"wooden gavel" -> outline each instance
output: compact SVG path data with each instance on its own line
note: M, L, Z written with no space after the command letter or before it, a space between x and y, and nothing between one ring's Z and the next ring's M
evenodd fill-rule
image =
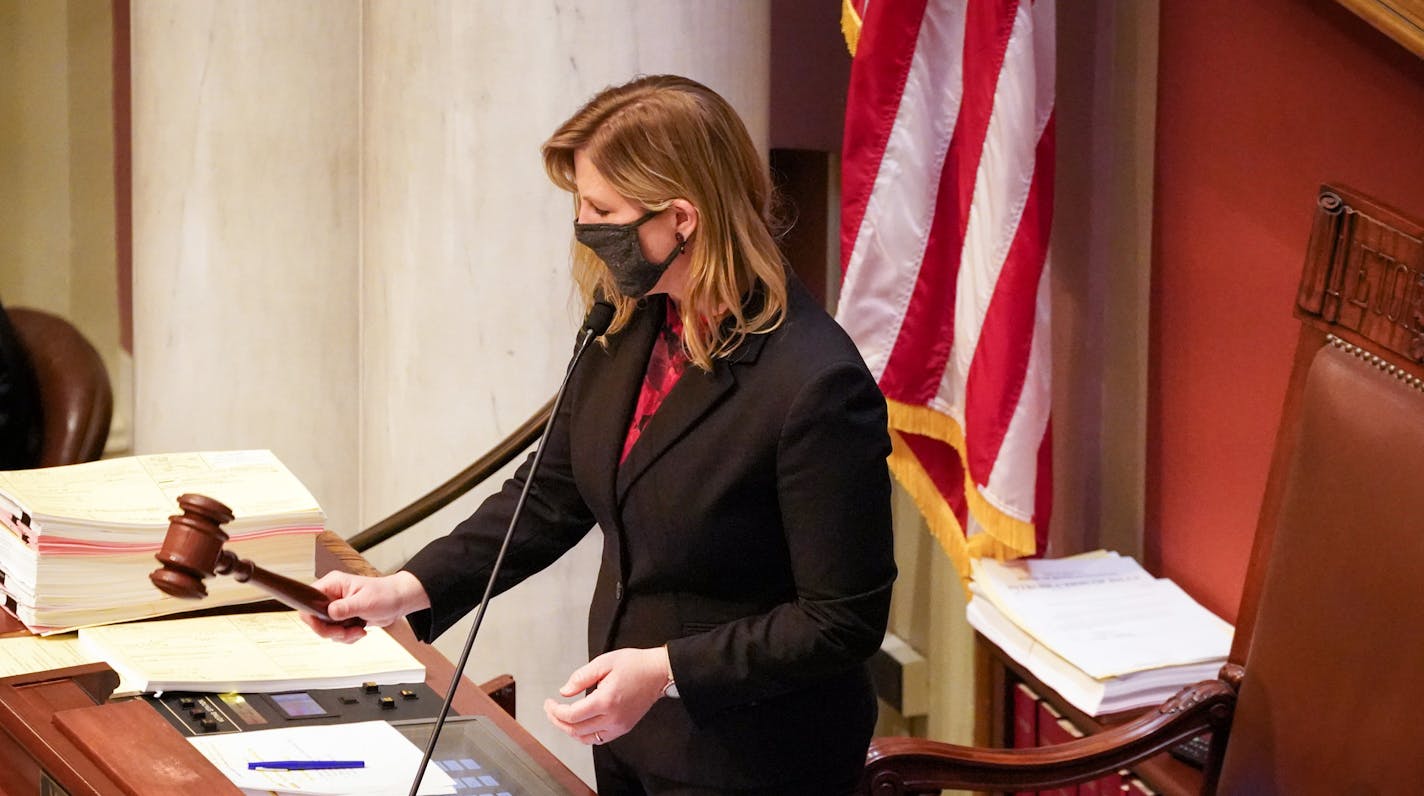
M235 518L232 510L219 501L202 494L182 494L177 501L183 513L171 516L168 530L160 550L155 557L163 565L150 574L150 579L157 588L167 594L184 599L200 599L208 594L202 579L216 574L231 575L239 582L250 582L287 606L312 614L328 622L332 622L327 612L330 598L311 586L264 569L221 547L230 537L220 527ZM337 624L353 626L365 625L362 620L355 618Z

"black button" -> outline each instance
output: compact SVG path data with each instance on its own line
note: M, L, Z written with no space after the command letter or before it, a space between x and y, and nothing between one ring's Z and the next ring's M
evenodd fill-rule
M207 711L201 707L194 707L189 710L190 716L195 719L202 719L207 715Z
M406 700L415 700L419 698L419 695L414 691L410 689L402 689L400 692L401 697Z
M339 697L339 700L342 704L349 705L359 704L359 701L355 696L343 695Z
M363 689L366 694L375 694L380 693L380 686L375 682L368 681L363 684Z
M383 710L390 710L396 708L394 697L386 696L379 699L380 708Z
M202 731L209 732L216 730L218 726L218 722L213 716L207 716L202 719L201 724Z
M180 697L179 700L180 707L185 709L190 708L194 705L195 701L194 697Z

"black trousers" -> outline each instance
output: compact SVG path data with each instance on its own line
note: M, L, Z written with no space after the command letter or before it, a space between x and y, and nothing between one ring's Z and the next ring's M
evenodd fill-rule
M596 745L592 748L598 796L841 796L852 793L857 781L785 783L765 788L726 790L673 781L634 770L605 746Z

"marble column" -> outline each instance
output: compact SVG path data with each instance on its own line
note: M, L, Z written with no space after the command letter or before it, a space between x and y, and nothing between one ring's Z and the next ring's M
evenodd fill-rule
M270 447L305 483L328 513L330 527L346 530L356 526L359 462L359 73L361 8L344 0L292 3L281 0L134 0L132 10L135 452Z
M572 206L569 197L547 182L537 148L553 129L599 89L645 73L676 72L703 81L729 98L763 146L768 128L769 8L766 2L633 0L590 2L530 0L523 2L368 3L364 25L362 359L362 517L372 522L419 495L473 460L520 424L553 394L566 363L579 317L568 274ZM591 783L588 749L552 729L539 707L586 658L584 619L598 563L597 531L550 569L493 601L467 670L476 681L507 670L519 678L521 722ZM373 551L382 566L396 566L433 535L443 534L498 485L492 483L424 523L421 530ZM467 619L437 643L449 657L455 657L468 629Z

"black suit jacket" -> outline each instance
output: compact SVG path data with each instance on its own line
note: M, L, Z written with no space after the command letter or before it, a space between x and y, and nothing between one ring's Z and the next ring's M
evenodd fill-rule
M674 780L727 788L852 779L862 763L877 711L864 663L883 640L894 573L886 457L890 454L884 399L848 337L793 278L788 313L779 329L750 337L708 374L689 365L620 466L618 460L665 305L663 296L652 297L606 348L590 347L570 382L568 396L545 443L544 457L496 587L500 592L556 560L597 523L603 534L603 555L587 624L590 657L614 648L667 646L681 699L660 699L632 731L609 744L610 750L639 769ZM477 603L529 466L528 460L509 482L447 536L432 542L406 565L429 593L433 608L410 616L416 631L425 641L437 636Z

